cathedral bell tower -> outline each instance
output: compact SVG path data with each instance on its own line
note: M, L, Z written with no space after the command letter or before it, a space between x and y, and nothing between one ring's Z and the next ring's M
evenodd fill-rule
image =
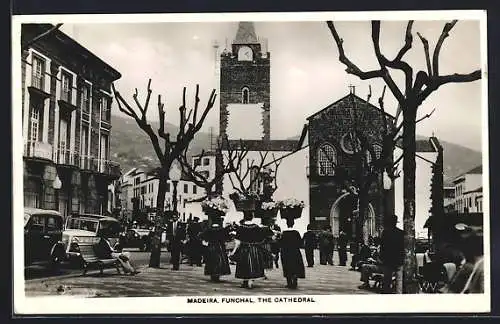
M221 54L220 75L220 115L219 134L230 139L259 140L270 141L270 54L265 43L260 41L255 32L253 22L239 22L237 33L230 50L226 48Z

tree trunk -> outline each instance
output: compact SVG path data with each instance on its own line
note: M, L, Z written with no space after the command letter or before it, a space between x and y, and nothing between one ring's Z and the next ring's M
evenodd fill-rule
M151 252L149 264L149 267L160 268L161 246L161 237L164 219L164 207L166 191L167 183L167 177L161 173L159 179L159 184L157 198L156 211L155 228L154 235L151 241Z
M417 268L415 250L415 202L416 152L416 105L409 104L403 111L404 124L403 129L403 150L404 154L403 163L404 184L403 193L404 204L403 223L403 228L405 236L404 244L405 248L405 257L403 269L403 293L408 294L413 294L418 292L418 283L416 278Z

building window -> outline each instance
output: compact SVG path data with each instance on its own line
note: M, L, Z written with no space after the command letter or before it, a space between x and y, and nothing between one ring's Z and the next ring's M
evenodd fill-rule
M249 102L249 89L248 87L244 87L242 90L242 103L244 104L248 104Z
M189 192L188 185L189 184L184 184L184 193L188 194L187 193Z
M89 131L89 127L85 125L82 125L82 132L81 149L81 153L84 158L87 157L88 153L88 147Z
M83 111L88 113L89 112L90 104L90 87L88 84L84 84L82 87L81 100L80 106Z
M200 166L201 165L200 158L195 158L194 157L193 162L194 167Z
M197 186L195 185L193 185L193 194L197 194Z
M134 181L135 181L134 185L136 186L139 185L140 181L140 177L136 177Z
M59 130L59 140L58 147L59 163L65 164L69 162L68 160L69 156L67 153L69 152L67 142L68 144L68 122L63 118L60 119Z
M110 121L110 115L109 102L107 97L106 96L102 96L100 99L100 102L101 120L108 122Z
M39 138L40 126L40 111L37 107L32 107L31 111L30 122L30 143L33 148L34 148L35 143L38 142Z
M337 162L336 152L333 146L329 144L322 144L318 150L317 155L317 160L318 158L317 164L318 174L322 176L329 176L334 175L335 169Z
M203 161L203 165L206 166L210 165L210 159L208 158L204 158Z
M101 134L100 151L100 159L103 160L108 160L108 135Z
M61 75L62 78L61 83L61 99L69 103L71 103L72 78L70 74L63 72Z
M255 166L252 166L250 170L250 190L253 192L258 193L259 191L260 186L260 182L259 167Z
M382 146L378 144L374 144L372 147L373 150L375 154L375 157L378 161L381 157L382 153Z
M45 60L44 60L38 56L34 55L33 54L32 61L32 86L41 90L44 90L44 78L45 64Z

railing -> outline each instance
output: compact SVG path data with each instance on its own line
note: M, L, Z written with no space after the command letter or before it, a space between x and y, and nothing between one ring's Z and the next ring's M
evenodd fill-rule
M62 89L61 94L61 100L62 100L68 103L71 103L71 90L67 89L69 90Z
M102 109L101 114L101 121L109 124L110 122L111 116L110 111L111 113L110 109Z
M97 172L111 176L120 177L120 167L118 163L111 161L102 159L98 159L92 156L82 156L80 160L81 161L80 168L86 170Z
M31 86L35 87L36 88L43 91L44 90L43 75L39 75L33 74L32 77L32 82Z
M55 162L59 164L66 165L79 166L79 153L68 149L60 149L60 148L55 151L54 160Z
M53 148L51 144L37 141L27 141L24 145L24 156L28 157L45 159L48 160L52 160Z

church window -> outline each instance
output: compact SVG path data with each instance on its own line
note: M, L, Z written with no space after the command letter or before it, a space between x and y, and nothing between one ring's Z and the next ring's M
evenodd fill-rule
M244 104L248 104L249 102L249 91L248 87L244 87L242 90L242 103Z
M317 154L317 164L318 174L322 176L329 176L334 175L335 167L337 163L337 157L335 148L330 144L324 144L319 147Z
M381 158L382 152L382 146L378 144L374 144L373 146L373 150L375 154L375 156L377 160Z

